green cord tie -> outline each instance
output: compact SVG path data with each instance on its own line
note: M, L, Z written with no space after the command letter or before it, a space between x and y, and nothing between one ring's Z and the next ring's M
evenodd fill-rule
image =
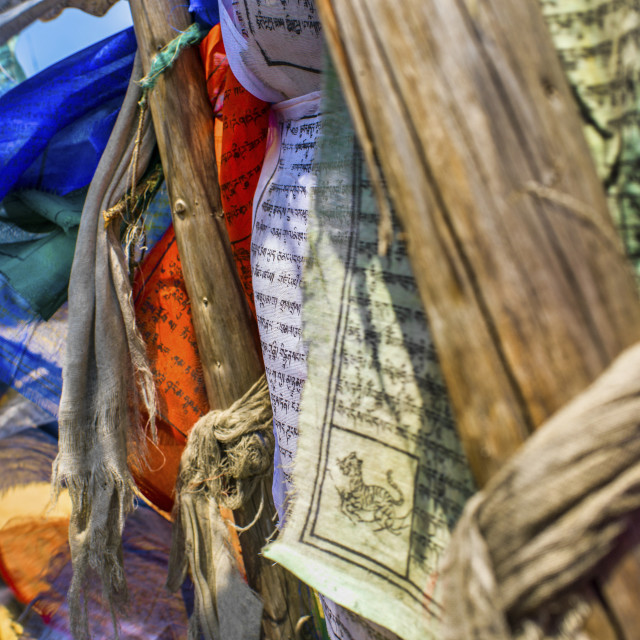
M139 103L143 108L146 105L147 95L155 86L160 76L167 70L172 67L181 52L188 47L198 44L205 38L208 33L208 28L201 25L196 22L191 25L184 31L171 41L159 52L154 57L151 62L149 73L138 82L144 92Z

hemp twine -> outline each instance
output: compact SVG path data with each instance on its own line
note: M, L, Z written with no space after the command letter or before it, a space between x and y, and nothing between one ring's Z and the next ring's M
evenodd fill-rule
M468 504L455 530L443 564L443 612L442 637L446 640L494 640L575 637L589 609L583 589L629 527L640 504L640 343L624 351L593 384L547 421Z
M265 374L244 395L226 410L212 411L198 420L191 431L180 464L167 586L172 591L179 589L189 568L195 587L195 606L189 625L189 640L198 638L201 631L206 640L251 640L259 638L262 609L261 600L244 582L235 563L225 522L219 512L220 504L233 510L241 507L249 500L271 469L274 450L271 404Z
M164 179L162 166L159 161L147 172L146 176L142 178L142 183L137 186L133 195L127 193L114 205L108 209L102 212L105 228L117 219L121 219L129 225L135 225L136 223L148 207L151 201L161 186Z

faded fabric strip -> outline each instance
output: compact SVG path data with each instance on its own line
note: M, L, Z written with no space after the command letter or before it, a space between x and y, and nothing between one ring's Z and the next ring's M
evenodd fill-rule
M83 640L89 637L87 613L81 602L89 568L95 569L101 577L104 593L112 607L123 604L127 595L122 564L121 535L126 515L132 510L135 486L127 465L128 441L141 451L144 434L139 425L138 408L144 405L152 423L155 413L155 392L152 374L147 364L144 344L136 331L129 279L123 252L112 225L106 230L101 213L117 203L130 185L132 160L138 125L138 102L142 93L135 81L142 75L138 60L118 119L89 189L82 216L69 290L69 326L59 418L60 432L60 449L54 465L52 483L56 491L66 484L73 504L69 533L74 574L69 593L71 622L76 638ZM139 141L138 181L147 165L156 140L147 117Z
M322 106L322 134L313 167L316 184L311 186L308 263L304 275L303 337L309 346L307 379L303 394L293 478L294 497L283 533L263 554L281 564L330 599L407 640L436 640L442 604L434 597L441 555L449 541L450 533L474 487L455 427L443 379L403 242L396 235L387 257L378 257L378 212L370 181L333 69L328 68ZM350 638L350 619L337 615L343 639ZM374 638L379 632L371 625L360 632ZM335 626L328 606L328 625Z

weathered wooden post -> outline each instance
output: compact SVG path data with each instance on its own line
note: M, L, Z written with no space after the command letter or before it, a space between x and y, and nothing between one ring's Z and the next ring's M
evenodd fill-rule
M640 305L635 283L607 209L603 191L584 139L577 110L536 0L451 0L408 0L396 4L380 0L317 0L329 46L373 176L381 170L406 235L409 255L436 344L468 458L481 486L537 426L595 379L620 352L640 338ZM640 564L630 553L597 584L607 609L596 606L587 627L591 638L637 638L640 621L637 595L640 584Z
M264 372L260 352L251 327L250 313L236 271L221 206L214 147L214 125L206 90L203 70L196 48L183 51L172 69L164 73L148 97L170 198L173 221L201 359L209 402L212 409L225 409L244 394ZM261 518L250 530L241 534L243 558L250 585L259 593L264 602L263 635L270 640L293 640L296 624L309 607L299 582L285 570L264 560L259 553L267 537L273 532L271 487L266 482L263 491L266 507ZM184 5L175 6L167 0L149 1L131 0L131 9L144 71L148 72L152 57L192 22ZM258 494L246 508L234 514L239 525L245 526L254 520L261 498Z

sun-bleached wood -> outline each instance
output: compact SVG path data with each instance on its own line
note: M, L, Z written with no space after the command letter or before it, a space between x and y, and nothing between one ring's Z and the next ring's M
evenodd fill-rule
M205 85L204 71L196 47L182 52L172 68L164 73L148 97L171 204L173 222L201 360L209 402L212 409L225 409L245 393L262 374L264 369L249 310L235 267L221 206L214 147L214 123ZM294 639L296 623L309 612L308 591L289 572L265 560L259 553L274 528L270 482L264 482L262 496L256 495L245 509L234 513L238 525L244 526L252 522L264 498L263 515L252 528L240 535L244 563L250 585L259 593L264 603L263 636L269 640ZM184 4L177 6L167 0L131 0L130 5L145 74L154 55L192 22Z
M409 256L439 354L465 450L478 483L482 486L536 427L594 380L621 350L640 339L640 305L634 279L613 224L583 134L577 110L536 0L406 0L392 3L382 0L316 0L329 46L372 176L381 172L407 239ZM640 627L637 587L640 571L633 552L598 579L609 610L596 606L586 629L591 638L633 638Z

